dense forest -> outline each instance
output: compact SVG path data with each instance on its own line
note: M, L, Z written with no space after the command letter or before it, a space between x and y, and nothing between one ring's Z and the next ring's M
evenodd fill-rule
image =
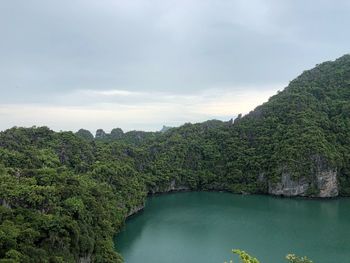
M89 131L81 129L77 132L55 132L46 127L20 128L16 127L0 132L0 262L122 262L122 258L115 250L112 239L122 226L127 215L142 207L148 194L180 190L222 190L238 193L247 193L318 197L350 196L350 55L346 55L334 61L323 63L303 73L280 92L248 114L226 122L214 120L195 124L188 123L178 128L167 128L159 132L124 132L117 128L108 133L98 129L94 137Z

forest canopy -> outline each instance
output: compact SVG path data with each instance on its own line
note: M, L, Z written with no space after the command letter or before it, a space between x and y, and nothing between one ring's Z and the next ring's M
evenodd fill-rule
M94 137L89 131L81 129L77 132L55 132L46 127L21 128L16 127L0 132L0 262L77 262L87 260L95 262L122 262L122 258L115 250L112 239L122 226L126 217L136 208L143 205L148 194L178 190L222 190L238 193L269 194L269 187L280 181L286 170L294 180L303 179L309 185L307 196L318 196L320 190L315 182L315 175L319 169L331 169L336 171L340 196L350 196L350 55L346 55L334 61L322 63L313 69L305 72L290 83L288 87L248 114L233 121L224 122L215 120L194 124L187 123L180 127L165 129L161 132L124 132L117 127L108 135L100 129Z

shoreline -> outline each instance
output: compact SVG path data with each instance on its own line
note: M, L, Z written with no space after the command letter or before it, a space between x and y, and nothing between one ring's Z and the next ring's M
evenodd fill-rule
M350 196L343 196L339 195L334 197L300 196L272 195L274 194L262 193L246 193L248 192L240 193L236 193L226 190L198 190L184 189L180 189L178 190L174 190L159 192L155 192L153 193L150 191L147 193L146 198L159 196L164 195L181 193L196 192L210 192L223 193L227 193L235 195L239 195L243 196L247 195L262 196L267 196L278 199L290 199L310 201L335 201L344 198L349 198L350 200ZM125 217L125 220L129 219L138 214L143 212L146 206L146 199L143 204L135 207L129 211Z

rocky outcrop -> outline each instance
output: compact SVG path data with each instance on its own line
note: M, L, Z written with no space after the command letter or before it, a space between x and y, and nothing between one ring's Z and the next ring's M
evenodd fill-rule
M0 199L0 204L4 207L10 209L11 209L11 205L4 199Z
M325 171L320 171L317 176L317 184L319 191L318 197L324 197L322 198L329 197L335 197L339 194L337 178L337 174L336 170L329 170Z
M137 206L131 209L126 216L127 217L129 217L143 210L145 206L144 204Z
M281 177L281 181L277 183L269 183L268 193L273 195L294 196L308 196L324 198L336 197L339 193L337 175L337 170L330 167L325 159L317 155L311 157L314 164L314 168L313 172L310 172L310 177L302 177L296 180L293 180L291 174L288 172L283 172Z
M281 182L275 183L276 184L270 183L269 182L268 192L273 195L292 196L306 196L309 188L309 183L307 179L305 178L301 178L298 180L292 180L290 174L285 172L286 173L283 173L281 178Z
M316 170L316 182L319 193L318 197L334 197L338 196L339 192L338 188L337 171L337 170L330 167L328 165L327 161L319 155L315 155L314 157L313 155L313 161L315 162Z
M86 255L84 256L79 258L78 262L81 263L91 263L92 262L91 257L91 255Z
M149 194L153 195L154 194L166 193L171 192L184 191L188 191L191 189L187 186L181 185L176 185L176 179L172 180L168 186L164 188L158 186L153 188L149 189ZM131 209L130 210L127 214L126 217L127 218L133 215L138 213L144 209L145 208L145 204L141 204L141 205L136 206Z
M162 133L164 133L173 128L174 127L168 126L163 125L162 129L159 131Z
M190 187L183 185L178 185L177 186L176 181L175 179L171 181L169 185L165 187L161 187L157 186L153 188L149 189L149 194L165 193L169 192L182 191L189 191L190 189Z

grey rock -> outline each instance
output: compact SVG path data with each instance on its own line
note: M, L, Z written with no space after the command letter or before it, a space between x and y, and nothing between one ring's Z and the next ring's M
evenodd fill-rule
M294 196L305 196L309 187L309 183L306 178L299 178L301 179L295 181L291 179L291 175L289 173L285 172L283 174L282 172L281 182L274 184L269 183L268 192L273 195Z
M91 263L92 262L91 257L91 255L86 255L84 256L79 258L78 262L81 263Z
M126 216L127 217L129 217L143 210L145 206L144 204L137 206L131 209Z
M329 197L335 197L339 194L337 178L337 174L336 170L329 170L325 171L320 171L317 176L317 184L319 191L319 197L324 197L322 198Z
M161 188L158 186L149 190L150 195L151 194L164 193L170 192L183 191L187 191L191 189L188 186L184 185L177 185L175 179L173 179L167 187L163 188Z
M309 196L325 198L331 197L335 197L339 195L338 183L337 174L337 170L329 166L326 160L319 155L311 156L316 168L312 170L309 177L303 177L293 181L291 174L288 172L282 172L281 181L273 184L269 182L268 193L273 195L294 196ZM315 188L317 192L309 191Z
M174 127L168 126L163 125L162 129L159 131L162 133L164 133L173 128Z
M5 207L6 208L11 209L11 205L4 199L0 199L0 201L1 205Z

